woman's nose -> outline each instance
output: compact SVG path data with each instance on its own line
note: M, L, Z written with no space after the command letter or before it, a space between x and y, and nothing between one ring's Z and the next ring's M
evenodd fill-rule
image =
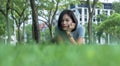
M63 21L63 24L66 24L66 21Z

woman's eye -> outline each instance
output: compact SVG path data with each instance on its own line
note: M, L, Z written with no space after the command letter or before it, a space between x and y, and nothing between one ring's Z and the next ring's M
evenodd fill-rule
M70 20L67 19L66 21L68 22Z

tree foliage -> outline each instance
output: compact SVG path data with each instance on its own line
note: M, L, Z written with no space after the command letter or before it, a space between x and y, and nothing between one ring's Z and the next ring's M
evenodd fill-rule
M7 38L8 36L7 41L9 44L10 40L10 27L9 16L8 18L9 14L10 6L11 0L0 0L0 11L2 14L2 16L3 14L6 20L6 26Z
M112 5L113 11L114 9L116 13L120 13L120 2L113 2Z
M28 1L26 0L18 0L20 1L16 0L12 0L11 2L12 4L10 8L11 10L11 16L13 20L14 20L17 27L17 34L18 42L21 42L21 33L20 28L22 23L26 20L28 16L26 12L26 11L28 7ZM19 2L19 3L18 4L18 2Z
M6 23L4 18L1 14L0 19L0 36L6 35L5 34L5 25Z
M108 33L114 36L119 38L120 40L120 14L116 13L108 17L108 19L107 19L100 24L97 28L98 31L102 31L106 33Z

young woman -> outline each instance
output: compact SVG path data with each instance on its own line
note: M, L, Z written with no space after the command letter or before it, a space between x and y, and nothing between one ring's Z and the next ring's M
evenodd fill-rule
M78 25L78 22L74 14L71 10L65 10L63 11L62 11L58 19L58 23L56 28L55 29L55 36L58 43L65 42L63 43L71 44L69 43L76 44L82 44L84 39L85 29L82 27L84 26Z

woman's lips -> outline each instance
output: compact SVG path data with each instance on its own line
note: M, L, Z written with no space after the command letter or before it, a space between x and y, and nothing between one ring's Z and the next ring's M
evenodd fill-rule
M62 26L63 28L68 26Z

